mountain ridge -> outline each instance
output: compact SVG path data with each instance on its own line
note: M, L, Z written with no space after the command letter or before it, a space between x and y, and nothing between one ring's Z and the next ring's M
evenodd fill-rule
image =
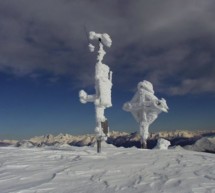
M158 139L163 138L170 141L172 146L181 146L189 150L210 152L211 153L215 153L215 130L207 131L195 131L179 130L174 131L166 131L151 133L148 142L148 148L151 149L155 147ZM95 144L96 138L94 134L79 135L63 134L61 133L57 135L47 134L49 135L36 136L26 140L0 140L0 146L7 146L12 145L18 147L37 147L50 146L60 144L67 144L73 146L91 146ZM140 147L140 135L136 132L130 133L118 131L111 131L107 143L114 145L118 147Z

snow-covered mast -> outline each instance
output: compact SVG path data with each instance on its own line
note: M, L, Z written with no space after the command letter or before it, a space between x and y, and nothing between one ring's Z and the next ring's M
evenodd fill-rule
M131 101L127 102L123 105L123 110L130 112L131 112L135 119L139 124L140 129L141 141L141 148L147 148L147 141L149 134L149 126L157 119L158 115L162 112L168 112L168 107L165 99L162 98L160 101L154 94L153 85L148 81L144 80L144 81L138 83L137 88L138 89Z
M112 72L107 65L102 63L103 58L106 53L103 48L103 46L105 46L109 47L112 45L112 41L109 35L105 33L101 34L93 32L89 32L89 39L92 40L98 40L99 44L98 56L97 57L98 62L96 63L95 70L95 87L96 93L93 95L89 95L83 90L82 89L79 93L80 102L82 103L93 102L95 106L96 118L96 126L95 130L97 139L97 151L100 152L101 150L101 141L106 140L109 134L109 130L107 122L107 119L104 114L104 110L112 106L111 98L112 78ZM96 47L91 44L89 44L89 50L94 53L95 48Z

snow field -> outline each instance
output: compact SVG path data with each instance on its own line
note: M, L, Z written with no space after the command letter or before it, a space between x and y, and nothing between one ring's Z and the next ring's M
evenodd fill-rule
M215 193L215 154L193 152L184 150L144 150L133 148L118 148L106 145L101 154L97 154L95 148L91 147L67 147L31 148L15 148L9 147L0 148L0 193L7 193L76 193L112 193L116 192L131 193L159 193L163 192L168 193Z

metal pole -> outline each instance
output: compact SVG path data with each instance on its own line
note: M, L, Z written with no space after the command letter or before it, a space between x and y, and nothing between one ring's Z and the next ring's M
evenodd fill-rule
M143 149L147 149L147 141L145 141L141 136L140 144L140 148Z
M101 153L101 139L97 139L97 153Z

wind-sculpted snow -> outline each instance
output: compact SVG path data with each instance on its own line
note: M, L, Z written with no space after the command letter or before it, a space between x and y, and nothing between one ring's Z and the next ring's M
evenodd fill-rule
M171 193L175 192L186 193L190 192L195 193L215 193L215 154L202 153L182 150L142 150L135 148L117 148L112 146L106 145L101 154L97 154L95 148L91 147L79 147L63 146L48 148L24 148L0 147L0 188L2 193L69 193L73 192L92 193L138 193L142 192L147 193Z
M208 138L204 137L196 141L194 145L188 145L184 147L185 149L195 151L206 152L215 153L215 137L213 138Z

